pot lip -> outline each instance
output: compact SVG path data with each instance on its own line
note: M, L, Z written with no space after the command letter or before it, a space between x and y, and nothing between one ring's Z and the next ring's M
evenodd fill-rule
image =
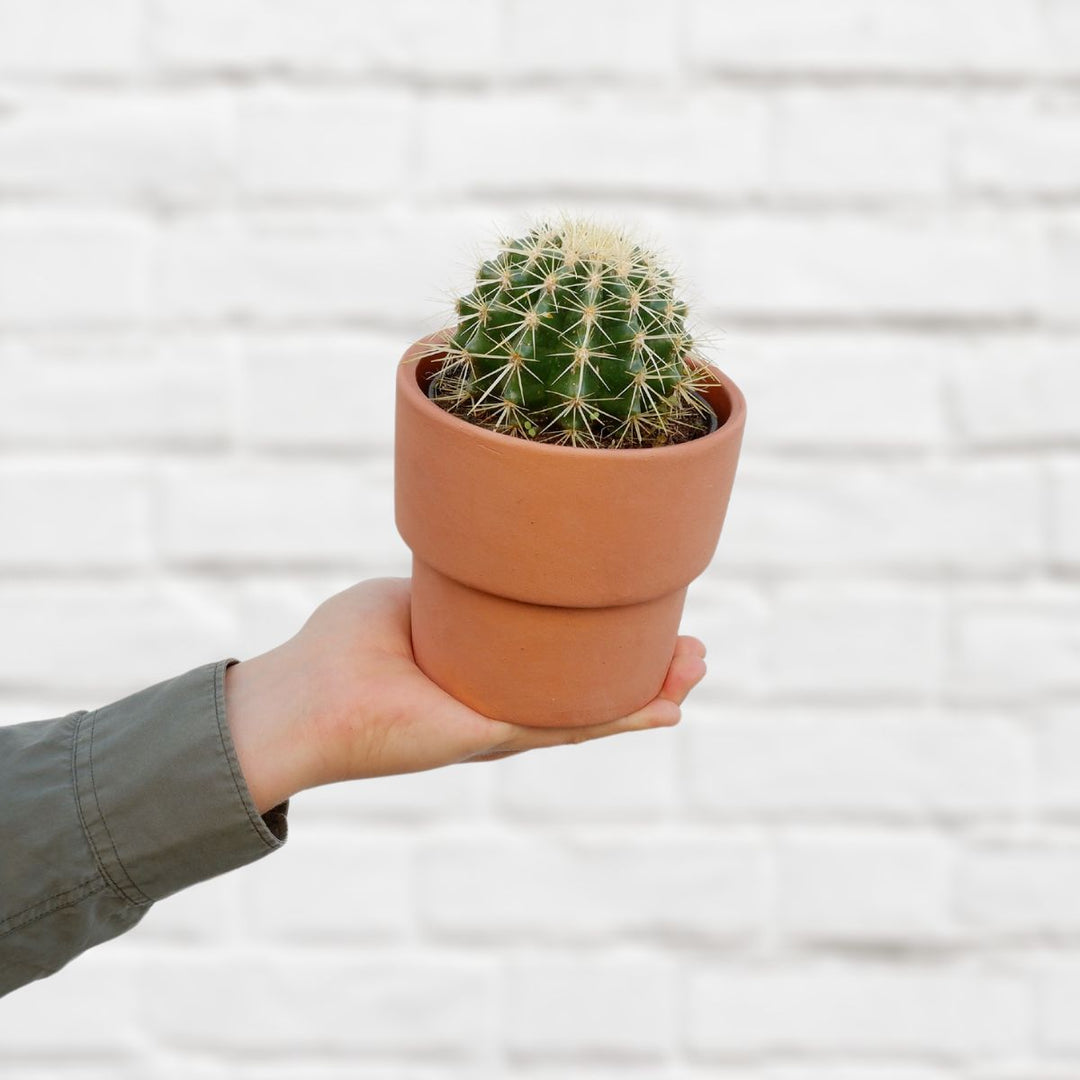
M629 461L644 455L673 457L710 453L720 444L740 437L745 423L746 404L744 396L735 383L713 364L699 361L711 374L717 387L726 395L730 407L726 418L710 433L685 442L659 447L575 447L518 438L471 423L440 408L420 388L415 372L421 361L439 359L446 353L438 348L453 328L449 327L414 341L399 362L398 383L414 407L425 413L431 420L503 452L511 444L518 451L550 455L554 459L584 459L595 461L605 458Z

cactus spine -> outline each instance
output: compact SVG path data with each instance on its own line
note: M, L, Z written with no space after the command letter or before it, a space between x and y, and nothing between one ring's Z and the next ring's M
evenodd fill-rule
M512 436L579 447L650 447L685 441L708 432L712 413L698 391L708 378L685 326L687 305L676 297L673 275L623 233L603 225L564 216L556 225L543 221L521 238L501 237L499 254L479 266L473 290L456 301L457 324L442 351L446 355L429 394L443 408L472 422Z

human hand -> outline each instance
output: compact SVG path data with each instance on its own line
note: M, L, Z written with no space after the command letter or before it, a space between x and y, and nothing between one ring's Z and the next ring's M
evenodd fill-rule
M468 708L438 687L415 664L411 647L409 578L382 578L361 582L323 601L293 638L269 652L230 667L225 674L226 712L242 770L261 814L298 791L330 782L420 771L466 761L487 761L542 747L577 743L619 733L673 725L680 721L680 703L705 674L705 646L694 637L680 637L660 695L638 712L604 724L567 728L534 728L490 719Z

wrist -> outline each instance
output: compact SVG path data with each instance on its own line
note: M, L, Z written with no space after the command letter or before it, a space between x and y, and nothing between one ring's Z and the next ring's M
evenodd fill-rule
M304 667L286 643L265 653L229 666L224 674L226 718L244 778L259 814L263 814L299 791L322 782L312 731L312 703Z

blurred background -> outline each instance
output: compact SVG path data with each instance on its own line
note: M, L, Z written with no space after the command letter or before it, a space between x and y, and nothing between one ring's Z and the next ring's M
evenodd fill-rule
M209 661L253 656L291 636L321 599L363 577L410 572L392 507L393 373L408 344L451 321L451 300L497 235L561 207L620 223L669 255L718 363L748 396L747 440L724 534L712 568L692 588L683 628L708 642L710 671L678 726L508 760L320 789L293 800L290 843L270 858L162 901L135 930L0 1002L0 1074L7 1080L1055 1080L1080 1077L1080 4L1074 0L472 0L0 0L0 723L90 709Z

